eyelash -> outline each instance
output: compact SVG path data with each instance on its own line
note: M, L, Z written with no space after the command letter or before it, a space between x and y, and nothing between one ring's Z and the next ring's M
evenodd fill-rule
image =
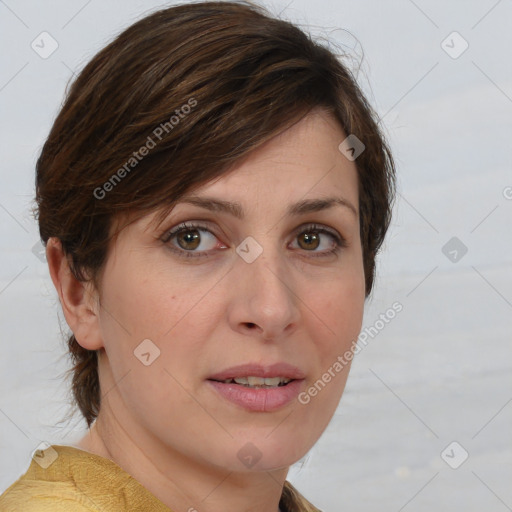
M170 249L181 257L191 257L196 258L209 256L208 252L188 251L177 248L169 243L173 238L183 232L195 230L203 230L215 235L208 227L194 222L183 222L171 230L168 231L162 240L164 244L168 245ZM334 249L315 254L314 251L305 251L312 253L310 257L326 257L340 252L342 248L347 247L346 239L340 236L335 232L314 223L300 226L296 232L295 236L311 232L330 235L334 239L335 243Z

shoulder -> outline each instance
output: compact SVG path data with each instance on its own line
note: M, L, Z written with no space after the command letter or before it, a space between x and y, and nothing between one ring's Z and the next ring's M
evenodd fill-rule
M51 445L43 450L35 452L28 470L0 496L0 512L117 512L129 510L150 510L154 512L170 512L169 508L113 461L71 446Z
M96 512L100 509L95 508L93 504L87 504L87 497L79 495L73 487L67 484L62 484L58 482L25 481L22 477L8 488L0 497L0 512Z
M96 512L102 509L95 503L94 489L95 478L86 470L91 469L91 465L84 463L84 458L87 454L66 446L52 445L45 449L36 451L26 472L10 485L0 497L0 512L14 512L18 511L29 512Z

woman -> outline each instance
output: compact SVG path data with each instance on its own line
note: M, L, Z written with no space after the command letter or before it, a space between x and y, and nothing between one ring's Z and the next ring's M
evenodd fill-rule
M343 392L363 315L364 303L373 287L375 259L389 225L394 189L394 163L369 106L349 72L332 53L291 24L272 17L262 8L246 2L208 2L175 6L154 13L132 25L95 56L75 80L37 161L36 211L51 276L72 334L68 342L74 365L72 387L76 403L90 430L75 446L54 445L35 452L29 470L0 497L0 510L105 511L133 510L290 512L317 510L286 479L289 467L309 451L330 422Z

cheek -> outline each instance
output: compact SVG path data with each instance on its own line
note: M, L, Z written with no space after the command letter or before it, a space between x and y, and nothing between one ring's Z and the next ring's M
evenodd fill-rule
M168 267L156 262L149 263L128 260L112 266L106 276L104 287L105 292L102 298L102 326L104 331L106 344L110 339L129 338L133 344L147 338L158 340L173 328L200 299L201 295L201 289L189 280L185 281L170 271Z
M314 314L309 315L310 322L307 328L314 347L317 364L314 380L319 379L324 375L329 382L318 398L318 405L322 402L327 411L335 408L342 394L351 364L352 354L345 358L346 353L353 350L362 326L365 296L364 275L361 264L348 267L321 286L315 286L315 292L309 294L306 303L310 307ZM344 361L342 370L339 365L340 356ZM325 375L329 370L331 375Z
M356 340L361 328L364 310L365 292L364 273L362 265L349 267L341 272L332 275L330 279L319 286L309 288L315 291L304 296L309 298L304 302L313 310L323 327L317 343L323 353L331 355L342 350Z
M105 282L104 306L101 312L101 329L109 366L113 382L105 383L108 388L117 388L123 403L127 404L132 413L149 427L156 412L163 425L173 425L176 421L176 410L187 410L189 415L197 415L197 421L200 425L202 412L188 392L193 369L201 357L201 340L208 336L208 324L201 299L205 292L204 287L191 286L190 280L185 282L177 276L154 267L143 272L124 273L120 265L112 269Z
M304 435L308 437L304 442L313 444L329 423L338 406L346 384L352 361L352 346L356 343L361 327L364 308L364 280L359 272L354 271L350 273L341 272L336 279L332 279L325 286L315 287L315 294L310 294L306 303L314 313L308 314L309 321L306 327L311 344L310 361L315 361L313 373L306 383L304 392L299 397L297 407L302 416L302 424ZM349 357L344 355L350 351Z
M161 396L159 385L166 383L162 388L177 388L170 375L176 375L182 383L184 375L190 375L189 367L193 367L201 358L202 347L201 341L208 338L215 310L208 310L208 301L203 298L212 285L209 279L194 279L192 275L186 277L170 272L168 266L156 263L149 265L124 265L120 262L110 268L104 283L104 293L100 315L102 336L113 376L116 381L129 371L131 377L146 383L144 393L150 396ZM155 361L146 367L143 360ZM148 390L151 385L154 389Z

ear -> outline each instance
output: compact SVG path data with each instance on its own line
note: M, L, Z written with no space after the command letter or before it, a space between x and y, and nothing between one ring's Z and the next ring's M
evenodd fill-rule
M64 316L78 343L84 348L90 350L96 350L103 347L103 341L100 334L99 315L99 299L98 294L91 282L84 282L77 280L71 271L68 259L63 250L61 242L57 237L48 238L46 249L46 256L52 281L58 293Z

